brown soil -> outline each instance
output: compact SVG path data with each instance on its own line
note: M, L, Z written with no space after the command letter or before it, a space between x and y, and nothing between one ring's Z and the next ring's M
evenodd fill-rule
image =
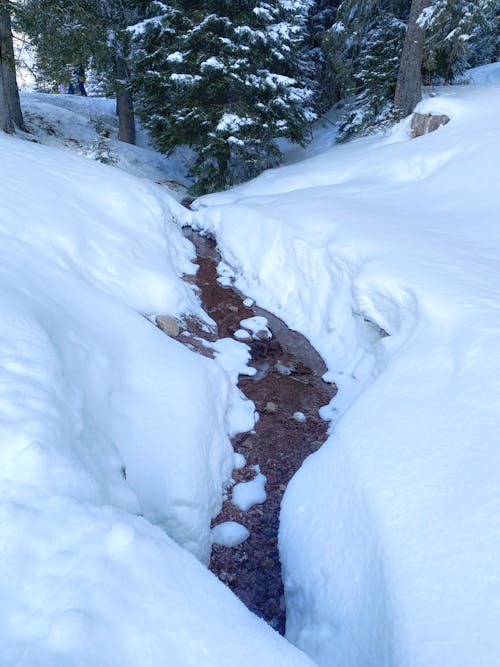
M267 317L273 336L271 341L249 341L252 357L251 365L259 370L253 378L241 376L239 386L247 397L253 401L260 416L253 432L239 435L233 440L234 450L244 455L247 463L243 469L234 471L233 477L236 482L251 480L255 473L249 466L258 464L266 479L267 501L243 512L227 501L213 524L231 520L239 522L250 530L250 538L233 549L214 544L210 568L249 608L283 634L285 623L285 614L277 538L281 498L288 482L307 456L318 449L325 440L327 425L318 415L319 408L327 404L336 391L335 386L322 382L321 377L326 369L320 357L303 336L290 330L278 319L255 306L248 308L243 305L243 297L234 290L218 285L216 267L219 259L213 242L190 231L185 234L197 247L200 268L195 278L205 310L217 323L217 332L205 332L192 321L189 326L190 334L179 338L205 355L207 350L195 338L200 335L206 339L232 337L242 319L258 314ZM292 417L297 410L307 417L303 423ZM283 374L283 367L289 370L289 374Z

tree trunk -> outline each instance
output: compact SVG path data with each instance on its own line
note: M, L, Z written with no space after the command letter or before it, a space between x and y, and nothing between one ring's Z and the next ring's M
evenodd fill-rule
M128 89L126 85L129 75L126 62L122 56L118 55L115 58L116 94L116 106L119 123L118 139L130 144L136 144L136 135L134 111L132 94Z
M425 29L419 25L418 20L423 10L431 4L432 0L412 0L405 39L402 52L396 87L394 102L397 118L403 118L410 114L421 99L422 81L421 71L425 33Z
M22 114L16 76L13 43L11 25L10 11L6 0L0 0L0 129L9 133L13 133L16 126L21 129L26 131Z

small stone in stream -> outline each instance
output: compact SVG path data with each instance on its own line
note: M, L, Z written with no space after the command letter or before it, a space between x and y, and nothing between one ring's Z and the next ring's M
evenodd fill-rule
M284 492L286 489L286 485L284 484L280 484L279 487L278 487L281 492Z
M260 329L253 334L252 333L252 338L255 340L266 341L264 340L269 340L272 336L272 335L269 330Z
M228 305L228 310L232 312L238 312L238 307L233 305Z
M268 413L274 413L277 411L278 407L274 402L267 402L264 408L264 411Z
M175 337L179 336L180 330L179 324L175 318L170 316L164 315L160 315L155 317L156 324L158 328L171 337Z
M282 375L289 375L293 372L294 368L290 366L286 366L286 365L279 363L275 363L275 368L278 373Z
M262 529L262 532L265 536L270 537L275 537L277 534L277 530L271 527L266 527Z

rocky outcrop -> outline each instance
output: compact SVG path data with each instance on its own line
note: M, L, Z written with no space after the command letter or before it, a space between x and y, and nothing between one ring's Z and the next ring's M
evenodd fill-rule
M443 114L439 115L414 113L411 122L411 134L412 138L419 137L435 130L449 122L450 118L446 115Z

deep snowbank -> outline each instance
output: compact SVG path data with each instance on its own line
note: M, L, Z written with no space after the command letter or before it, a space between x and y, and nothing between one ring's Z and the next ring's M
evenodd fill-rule
M500 85L445 88L423 102L419 110L449 114L451 122L431 135L409 141L407 120L388 137L374 137L335 147L303 162L268 172L249 184L199 200L193 224L216 234L225 259L242 290L308 336L326 360L341 391L333 406L342 415L329 442L306 462L287 489L283 504L280 540L287 597L287 635L324 667L381 665L436 666L496 665L500 648L500 568L494 555L500 546L500 448L496 423L500 408L500 358L494 353L500 342L500 294L498 162ZM475 73L477 81L499 82L499 63Z
M159 313L179 316L186 312L207 318L181 274L193 272L193 250L172 220L178 204L157 186L67 152L0 135L0 308L0 483L2 491L0 506L0 663L7 665L97 665L101 666L192 665L309 665L309 660L246 610L190 553L176 545L171 538L206 562L211 548L210 520L218 511L235 461L227 432L251 427L252 415L217 362L199 357L159 331L145 316ZM61 129L71 136L67 115L61 115Z

